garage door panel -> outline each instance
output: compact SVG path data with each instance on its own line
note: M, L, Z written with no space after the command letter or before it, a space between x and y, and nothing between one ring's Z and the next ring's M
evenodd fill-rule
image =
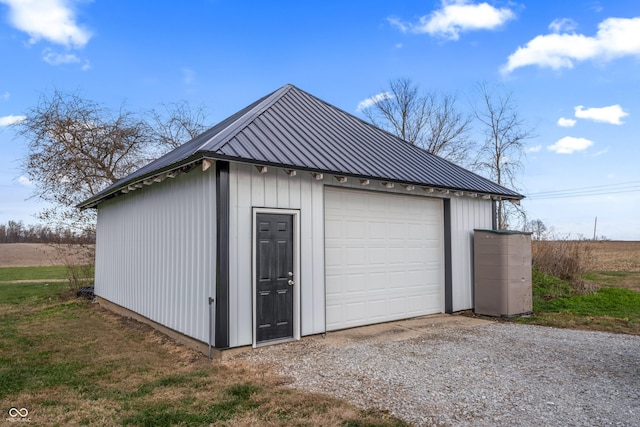
M325 251L325 261L327 269L328 270L332 269L330 268L340 267L343 265L344 259L343 252L343 248L339 247L327 247Z
M327 257L326 266L327 330L332 330L441 312L443 283L442 200L423 197L409 197L395 194L326 188L325 225L328 237L325 241ZM342 234L337 235L335 230L340 230Z
M346 289L347 293L362 293L366 291L366 274L349 274L347 276Z

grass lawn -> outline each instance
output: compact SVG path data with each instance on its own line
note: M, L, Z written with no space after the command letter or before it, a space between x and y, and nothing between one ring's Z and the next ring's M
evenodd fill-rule
M634 283L638 273L620 272L602 272L587 274L582 278L591 282L598 288L593 292L577 296L570 285L554 277L545 275L534 270L533 275L533 316L518 319L519 322L545 325L559 327L579 328L640 335L640 292L630 289L628 285L630 281Z
M19 281L32 281L61 280L68 279L69 275L69 269L65 266L40 266L38 267L4 267L0 268L0 282ZM81 277L92 278L94 274L93 266L80 266L75 269L81 274Z
M266 367L238 362L211 361L201 354L178 345L147 326L113 314L88 301L74 298L67 283L7 283L7 280L25 280L21 269L0 269L0 345L0 410L6 419L9 408L28 408L29 425L120 425L153 426L194 425L224 425L399 426L405 424L383 412L359 409L345 402L325 396L304 393L285 387L287 380L270 374ZM60 271L53 269L50 274L59 277ZM45 270L36 270L39 274L46 275Z

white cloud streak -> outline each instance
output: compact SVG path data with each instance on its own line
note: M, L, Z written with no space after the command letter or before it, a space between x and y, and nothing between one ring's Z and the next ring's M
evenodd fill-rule
M582 119L586 119L595 121L617 125L621 125L624 123L621 119L629 115L629 113L625 112L619 104L598 108L588 108L586 109L582 106L575 107L575 117Z
M572 127L576 124L576 120L562 117L558 119L557 124L558 126L565 127Z
M385 99L389 99L394 98L392 94L388 92L383 92L378 94L364 100L359 103L356 109L356 111L360 112L368 108Z
M397 18L388 18L389 22L404 32L410 31L416 33L427 33L433 36L437 36L452 40L458 40L462 32L478 30L493 30L500 27L510 20L515 19L515 13L507 8L496 8L485 2L476 4L468 0L442 0L442 8L420 18L417 24L404 23Z
M48 49L44 50L42 59L51 65L59 65L73 63L78 63L82 60L74 54L68 53L60 53L54 52Z
M525 151L531 153L539 152L540 151L542 147L541 145L536 145L538 146L535 146L527 148L526 149Z
M556 19L549 25L549 29L554 33L567 32L571 32L575 30L578 26L576 22L569 18L563 18L561 19Z
M591 60L608 61L627 56L640 56L640 17L634 18L609 18L599 23L596 35L592 37L573 33L556 33L538 36L527 43L524 47L520 47L512 54L508 58L507 64L502 67L502 72L507 74L519 68L527 66L536 66L550 68L556 70L564 68L572 69L576 62Z
M6 127L11 125L16 124L26 119L26 116L20 115L17 116L13 115L10 115L6 116L0 117L0 127Z
M5 101L9 100L10 96L10 93L7 91L8 92L4 92L0 97Z
M74 0L0 0L9 7L9 22L17 29L26 33L30 36L30 43L34 44L43 39L55 44L61 45L70 48L80 48L86 45L92 35L86 28L82 28L76 21L75 13L72 7Z
M579 138L567 136L560 139L554 144L547 147L547 149L556 153L561 154L572 154L572 153L585 150L594 144L593 141L583 138Z

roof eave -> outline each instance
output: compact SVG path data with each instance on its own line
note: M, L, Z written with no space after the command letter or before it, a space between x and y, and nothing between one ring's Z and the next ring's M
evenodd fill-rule
M432 187L439 190L445 190L471 192L499 197L503 200L523 200L525 196L516 192L510 193L512 194L487 191L483 191L475 189L449 186L438 184L422 182L400 180L393 178L368 175L350 173L342 171L312 168L295 165L251 159L225 155L213 152L206 152L204 157L215 160L221 160L259 166L264 166L301 171L334 175L339 176L343 176L360 179L364 179L393 182L398 184L411 185L423 187Z
M197 163L207 157L201 152L197 152L191 156L180 161L159 169L154 170L144 175L138 176L126 181L121 182L117 186L109 187L96 195L75 206L82 210L98 207L97 205L108 199L115 197L125 189L131 186L134 186L144 182L152 178L176 171Z

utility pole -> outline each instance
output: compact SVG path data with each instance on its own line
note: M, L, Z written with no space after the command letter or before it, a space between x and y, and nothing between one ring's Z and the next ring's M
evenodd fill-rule
M596 236L597 222L597 216L595 217L594 228L594 233L593 238L594 242L596 240Z

